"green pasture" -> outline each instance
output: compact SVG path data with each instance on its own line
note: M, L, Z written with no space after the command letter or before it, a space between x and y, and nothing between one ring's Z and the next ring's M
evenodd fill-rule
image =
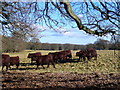
M84 61L78 62L70 62L55 64L56 68L55 70L51 64L49 68L43 69L40 65L38 70L34 69L36 68L36 65L30 65L31 61L31 60L27 58L27 56L29 53L40 52L43 54L41 55L46 55L50 52L57 52L55 51L39 50L34 51L30 50L26 50L21 52L15 53L6 53L9 54L11 56L19 56L20 58L20 63L21 63L18 70L14 69L17 67L15 66L11 66L12 68L13 69L8 71L12 72L11 71L15 72L13 71L25 72L29 71L30 72L70 72L87 73L95 72L102 73L119 73L120 69L119 70L120 63L120 59L119 61L118 57L119 59L118 54L119 51L109 50L97 50L98 55L98 59L96 60L92 59L91 61L85 62ZM77 61L78 57L75 56L75 53L78 51L72 51L72 55L74 60ZM47 67L46 65L43 66Z

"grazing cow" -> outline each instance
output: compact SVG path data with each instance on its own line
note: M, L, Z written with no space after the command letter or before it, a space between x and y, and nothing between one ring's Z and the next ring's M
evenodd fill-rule
M41 56L41 52L37 52L35 53L29 53L27 58L31 58L31 63L33 63L33 61L36 61L36 57Z
M2 72L4 68L6 65L6 70L7 72L9 65L10 67L10 56L6 54L2 54Z
M88 54L86 55L89 61L92 57L94 57L95 60L97 60L97 53L95 49L91 48L90 48L86 50Z
M86 50L82 50L76 53L76 57L77 56L80 58L77 60L83 59L85 61L86 54Z
M97 60L97 53L95 49L91 48L83 50L82 50L76 53L76 56L79 56L79 60L82 59L83 59L85 62L86 56L89 61L92 57L95 57L93 58Z
M13 65L11 66L16 65L17 70L19 66L19 56L15 56L17 57L10 57L10 66Z
M46 55L44 55L36 57L37 68L35 69L38 69L39 65L42 65L42 66L44 70L45 67L43 65L46 64L48 65L47 68L49 68L49 65L51 63L55 69L54 59L53 61L53 56L50 54Z

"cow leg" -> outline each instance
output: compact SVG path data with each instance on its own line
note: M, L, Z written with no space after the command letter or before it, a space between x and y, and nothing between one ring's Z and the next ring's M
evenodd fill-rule
M6 66L6 71L7 71L9 66Z
M39 66L39 65L38 63L36 69L37 70Z
M80 61L83 62L84 60L84 58L82 57L80 57Z
M9 64L9 69L11 69L10 65Z
M43 65L43 64L40 65L43 67L44 70L45 68Z
M54 62L52 62L53 68L56 68Z
M84 56L83 58L84 62L86 60Z
M49 67L49 62L47 67L48 69Z
M93 60L97 60L97 56L93 58L95 59Z
M2 67L2 72L4 68L4 64Z
M32 59L31 61L31 65L33 63Z
M89 62L92 58L93 57L87 57L87 58Z
M19 64L20 63L16 64L16 69L18 69L19 65Z
M78 61L79 63L80 60L80 55Z
M87 57L88 62L90 59L90 57Z
M56 61L55 59L55 63L58 63L57 59Z

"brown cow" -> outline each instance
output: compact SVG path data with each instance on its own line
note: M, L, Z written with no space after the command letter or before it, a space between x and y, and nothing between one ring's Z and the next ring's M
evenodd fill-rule
M48 54L51 54L53 57L54 62L58 63L58 61L63 60L67 60L67 57L72 58L72 54L70 50L65 50L67 51L63 51L51 53Z
M35 53L29 53L27 58L31 58L31 63L33 63L33 61L36 61L36 57L41 56L41 52L37 52Z
M77 60L83 59L85 61L86 54L86 50L82 50L76 53L76 57L77 56L80 58Z
M67 60L67 53L65 52L56 52L58 59L59 60Z
M67 59L67 55L69 55L64 51L59 52L49 53L49 54L53 56L53 58L54 62L58 63L58 61L62 60L66 60Z
M85 60L87 56L88 61L89 60L93 57L95 57L93 58L97 60L97 53L95 49L91 48L83 50L82 50L76 53L76 56L79 56L79 61L81 59Z
M67 50L65 51L61 51L64 52L66 55L66 57L69 57L67 58L72 59L72 55L71 50Z
M47 68L49 68L49 65L51 63L55 69L54 59L53 61L53 57L50 53L49 55L44 55L36 57L36 61L37 65L36 69L38 69L39 65L42 65L43 68L44 70L45 67L43 65L46 64L48 65Z
M52 53L51 52L47 54L50 55L48 54L52 55L53 59L54 62L57 63L58 63L58 58L59 60L58 55L56 52Z
M16 65L17 70L19 66L19 56L15 56L17 57L10 57L10 66L13 65L11 66Z
M86 55L89 61L92 57L94 57L95 60L97 60L97 53L95 49L91 48L90 48L86 50L88 54Z
M4 68L6 65L6 70L7 72L9 65L10 67L10 56L6 54L2 54L2 72Z

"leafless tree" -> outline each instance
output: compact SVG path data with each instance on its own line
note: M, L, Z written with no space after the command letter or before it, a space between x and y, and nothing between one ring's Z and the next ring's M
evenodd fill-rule
M0 5L1 3L2 12L0 13L0 17L3 19L0 19L0 23L2 24L3 33L8 32L8 30L12 32L14 30L23 31L26 33L28 33L32 31L33 30L32 25L35 24L39 24L42 26L48 27L57 31L57 30L67 26L76 27L80 29L78 30L82 30L89 34L101 36L108 34L108 33L115 34L119 35L119 31L118 31L120 28L119 22L120 24L120 2L101 2L101 0L98 1L100 2L92 2L92 0L89 0L89 2L69 2L69 0L55 0L57 1L50 0L46 0L46 2L1 2Z

